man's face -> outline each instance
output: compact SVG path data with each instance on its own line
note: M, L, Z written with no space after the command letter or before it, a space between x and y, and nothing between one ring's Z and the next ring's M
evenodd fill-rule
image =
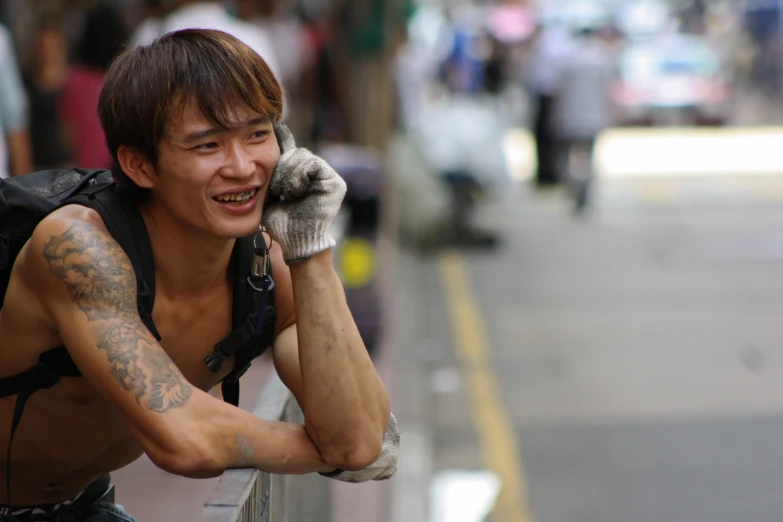
M218 129L205 118L194 101L184 103L181 111L173 111L164 136L160 143L158 161L156 167L156 184L152 201L163 206L172 218L202 233L223 238L235 238L251 234L257 229L261 221L264 201L272 174L280 156L279 146L270 120L262 115L245 110L238 111L230 129Z

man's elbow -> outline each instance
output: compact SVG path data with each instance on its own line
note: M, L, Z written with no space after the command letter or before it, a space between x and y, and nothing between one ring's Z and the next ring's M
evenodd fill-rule
M363 437L361 440L352 442L351 444L333 444L325 445L321 450L322 457L327 464L334 467L348 471L356 471L364 469L371 465L377 460L381 453L382 449L382 437Z

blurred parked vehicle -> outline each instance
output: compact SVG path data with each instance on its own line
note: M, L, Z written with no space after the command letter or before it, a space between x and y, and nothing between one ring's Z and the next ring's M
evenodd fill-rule
M716 53L700 38L688 35L671 34L640 42L629 43L621 52L617 77L612 89L612 101L616 109L616 123L620 125L724 125L728 120L733 92L726 69Z
M382 339L383 329L383 297L379 267L379 244L382 222L382 205L386 198L385 191L386 186L384 164L380 154L364 147L345 144L330 143L319 146L317 152L346 180L347 192L340 212L332 225L332 234L337 243L334 253L335 268L344 286L346 299L368 352L374 356Z

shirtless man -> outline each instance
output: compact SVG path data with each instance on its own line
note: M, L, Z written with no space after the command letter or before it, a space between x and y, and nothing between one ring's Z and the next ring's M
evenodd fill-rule
M396 429L386 390L367 353L345 301L343 289L333 267L329 224L338 211L346 186L323 160L296 146L286 128L278 123L282 110L281 89L263 60L235 38L217 31L185 30L124 53L112 65L103 88L99 111L110 149L121 169L114 174L120 184L134 189L155 261L156 296L152 317L162 340L158 342L139 318L135 274L126 255L95 211L80 205L65 206L42 220L16 261L0 316L0 378L26 372L48 350L63 345L84 377L62 378L53 388L36 391L28 400L12 446L10 484L5 482L6 458L15 397L0 398L0 510L10 502L5 492L10 485L12 519L6 507L0 520L120 520L136 520L103 497L109 485L108 474L146 454L161 469L186 477L213 477L230 468L251 467L274 473L321 473L351 482L388 478L396 468ZM231 370L230 364L213 374L203 361L232 329L232 282L230 260L235 239L253 234L263 220L270 238L277 313L272 357L277 371L304 411L305 425L264 421L207 393ZM244 202L226 202L227 195L245 194ZM268 191L276 202L263 212ZM54 511L53 518L35 514Z

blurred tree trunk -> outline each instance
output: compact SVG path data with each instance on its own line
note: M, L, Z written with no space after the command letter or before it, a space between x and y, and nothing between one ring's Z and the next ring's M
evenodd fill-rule
M345 37L350 59L350 76L346 79L349 92L351 141L361 145L384 151L391 131L393 119L394 93L391 72L391 66L396 50L396 43L404 20L402 16L404 1L398 0L348 0L346 4L349 23L346 31L342 33Z

